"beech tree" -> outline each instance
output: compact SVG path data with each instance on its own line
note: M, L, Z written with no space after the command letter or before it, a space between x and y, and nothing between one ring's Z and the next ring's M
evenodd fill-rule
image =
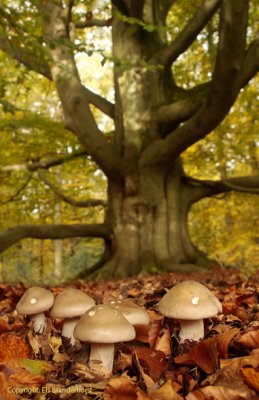
M17 34L19 23L14 19L16 10L1 8L1 18L6 29L0 36L0 48L18 62L54 83L62 106L64 126L76 137L84 150L104 173L108 182L106 215L103 224L83 224L27 225L15 226L0 234L0 252L5 250L23 238L58 239L73 237L99 237L105 240L104 256L98 265L111 276L126 276L149 270L154 264L158 269L172 271L182 265L209 265L209 260L192 242L188 231L187 218L191 206L205 197L235 191L259 194L259 177L254 175L218 180L201 180L185 174L181 158L182 153L191 146L211 133L225 118L241 91L255 75L259 66L258 48L259 38L251 36L248 20L249 6L254 5L252 0L213 0L195 1L195 10L174 37L168 34L175 6L183 2L172 0L114 0L103 2L68 0L41 0L26 2L35 15L39 32L35 38L27 28L33 22L29 20L22 26L23 34ZM111 29L114 82L114 103L95 93L83 84L76 64L77 36L91 27ZM207 28L210 33L214 51L212 67L207 81L186 89L177 82L177 71L173 66ZM93 110L93 106L114 121L114 131L112 135L102 131L98 125ZM94 5L98 8L105 5L107 18L97 19L93 11L88 11L83 17L79 6L88 6L95 10ZM24 168L31 169L48 168L63 161L57 160L31 162ZM26 3L22 11L26 13ZM58 188L52 187L59 194Z

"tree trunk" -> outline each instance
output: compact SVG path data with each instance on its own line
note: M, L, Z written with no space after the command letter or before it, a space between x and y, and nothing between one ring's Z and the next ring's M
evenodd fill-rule
M196 248L189 237L187 219L189 208L192 203L191 188L183 181L178 161L177 160L168 172L155 173L148 169L140 174L140 182L138 191L133 195L122 194L116 187L110 190L110 208L107 222L113 225L112 256L101 272L102 276L108 275L119 277L159 271L176 271L180 270L184 272L195 269L195 265L205 266L208 261L205 255Z
M191 189L182 179L183 173L179 158L171 160L170 165L161 163L157 166L147 164L141 166L141 157L144 150L155 140L159 140L164 133L156 118L156 109L166 102L169 86L173 94L175 89L168 73L165 69L161 70L158 65L145 65L141 48L141 40L140 33L133 34L124 23L115 19L113 29L114 57L121 62L115 69L115 95L116 99L115 120L115 143L119 152L130 165L134 173L126 178L124 187L116 182L109 181L109 209L106 223L113 225L112 256L104 268L109 275L118 276L136 275L140 272L152 272L164 270L172 270L179 264L194 263L202 256L192 243L188 234L187 221L188 212L191 205ZM158 39L154 37L154 43L151 49L153 51Z

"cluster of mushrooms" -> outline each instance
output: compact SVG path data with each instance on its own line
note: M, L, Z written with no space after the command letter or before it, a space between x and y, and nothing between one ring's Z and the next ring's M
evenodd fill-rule
M107 303L96 305L94 300L85 293L75 288L66 288L55 297L49 290L39 287L30 287L18 302L16 309L19 314L30 315L34 330L37 334L42 334L46 328L45 312L49 310L50 317L54 319L64 319L61 335L70 339L71 344L74 345L76 339L82 342L87 342L91 344L89 364L92 368L96 362L112 372L113 364L115 343L134 340L136 334L134 325L149 325L149 316L146 310L129 300L113 300ZM206 286L196 281L189 280L178 283L163 296L158 305L159 312L167 317L179 320L181 328L179 334L181 343L186 339L196 341L204 338L204 328L203 319L213 317L222 311L221 303Z

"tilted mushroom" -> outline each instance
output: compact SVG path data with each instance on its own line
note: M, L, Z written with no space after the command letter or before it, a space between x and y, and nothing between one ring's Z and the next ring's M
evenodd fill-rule
M114 344L120 342L133 340L136 334L134 328L122 314L122 313L106 304L98 305L88 310L81 318L75 327L74 332L75 338L83 342L91 343L90 361L89 359L90 367L94 367L97 363L99 363L110 371L112 371L114 358Z
M130 300L125 299L127 300L112 300L107 303L109 305L114 308L119 310L123 315L133 326L140 325L148 325L150 320L149 316L146 310Z
M74 328L76 324L80 318L87 310L95 305L95 301L89 296L84 292L74 288L66 288L60 293L56 296L53 307L50 311L51 318L57 318L64 319L62 331L62 336L69 338L72 345L76 344L75 343L75 339L73 335Z
M54 296L49 290L39 287L32 287L27 289L17 304L16 309L19 314L25 315L29 315L33 324L34 331L37 333L42 334L46 328L46 320L44 312L48 310L52 307L54 300Z
M208 288L202 284L196 281L188 280L189 281L184 281L177 284L168 291L162 298L159 303L158 308L161 313L167 317L177 319L179 320L181 329L180 328L179 336L182 342L187 339L196 341L204 337L204 324L203 319L216 316L220 312L222 312L222 306L220 302Z

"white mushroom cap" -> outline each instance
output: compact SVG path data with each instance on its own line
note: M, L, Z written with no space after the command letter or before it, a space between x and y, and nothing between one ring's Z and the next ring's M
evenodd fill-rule
M50 312L50 316L53 318L72 318L83 315L87 310L95 305L95 301L89 296L84 292L74 288L66 288L60 293L56 296L54 304Z
M148 314L146 310L133 302L129 300L112 300L107 304L114 308L120 311L127 320L133 325L148 325L150 319Z
M31 315L41 313L51 308L53 304L54 300L54 296L49 290L39 287L32 287L27 289L17 304L16 309L19 314L26 315Z
M160 301L158 307L159 311L164 315L171 318L189 320L195 320L213 317L219 312L222 312L222 307L220 302L206 286L196 281L189 280L178 283L167 292Z
M136 334L134 328L122 314L121 312L105 304L95 306L90 309L81 317L74 330L74 337L80 341L92 343L115 343L123 341L129 341L134 339Z

